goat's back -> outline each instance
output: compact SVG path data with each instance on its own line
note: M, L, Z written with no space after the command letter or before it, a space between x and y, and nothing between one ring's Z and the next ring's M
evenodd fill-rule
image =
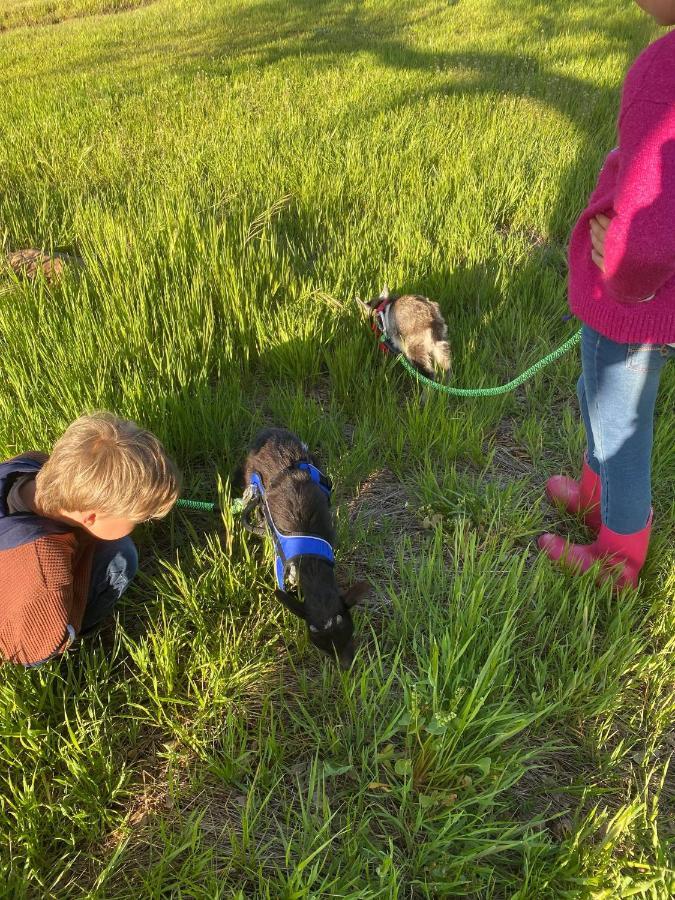
M304 461L317 465L316 461L308 452L306 447L298 437L287 429L270 428L257 433L245 462L243 472L246 483L250 483L251 476L255 471L261 476L266 492L267 501L276 525L282 532L290 534L297 533L316 535L334 544L334 532L328 499L320 487L313 482L308 472L296 468L298 463Z

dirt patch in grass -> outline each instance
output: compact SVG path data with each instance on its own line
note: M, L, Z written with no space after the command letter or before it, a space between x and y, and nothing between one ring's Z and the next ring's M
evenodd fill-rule
M425 529L417 511L417 506L408 487L389 469L385 467L373 472L357 486L355 496L343 505L351 528L358 526L364 529L366 535L373 534L375 538L372 543L368 539L360 541L345 555L361 577L373 577L396 569L401 556L418 557L423 540L428 533ZM378 595L378 600L388 604L386 597Z
M487 476L494 472L494 479L500 482L526 478L535 482L542 480L528 452L514 437L515 422L510 419L503 419L495 430L492 447L494 452L491 469Z
M494 430L493 440L483 446L485 453L492 451L491 465L484 474L485 479L505 488L512 482L526 480L531 485L533 492L540 492L543 496L547 479L558 470L555 462L542 466L534 463L529 452L517 439L513 434L517 424L513 419L502 419ZM542 506L545 521L559 522L559 516L554 508L544 500Z
M358 519L362 522L376 526L394 522L398 536L419 529L419 523L412 504L410 495L406 487L391 470L385 467L374 471L358 485L355 497L347 505L350 523L354 523Z
M512 789L511 794L514 806L523 820L531 821L536 818L547 819L546 827L554 840L563 842L574 830L575 819L579 813L579 787L581 775L579 762L572 752L561 751L549 754L544 762L529 769Z
M124 852L134 852L134 866L138 865L138 853L129 850L132 845L142 845L150 852L149 837L153 820L172 806L168 783L169 764L162 751L170 750L171 746L155 730L147 730L127 753L127 760L135 767L135 774L129 788L129 800L123 822L108 834L100 844L90 848L90 853L82 855L71 870L72 883L76 884L84 896L89 896L94 887L103 860L107 860L126 843L127 847ZM148 862L151 854L146 853L143 857ZM178 776L174 767L174 779Z
M167 852L167 842L183 828L191 826L197 830L197 836L191 828L189 844L181 851L181 855L194 852L197 848L214 850L213 864L220 875L232 874L233 857L238 857L243 849L250 853L243 822L256 818L255 848L262 851L263 868L275 871L284 866L285 854L276 822L283 819L285 807L271 808L269 799L263 816L257 817L257 803L252 804L246 791L239 786L226 783L209 775L196 786L186 780L180 783L174 782L173 791L169 795L163 782L159 786L150 784L126 821L119 835L111 835L111 846L103 848L105 855L115 851L114 839L125 841L124 864L106 885L107 891L128 889L136 884L128 876L147 870ZM241 871L235 875L240 885L247 880L247 872ZM306 769L305 762L288 768L289 777L299 767ZM89 871L90 883L94 882Z
M563 749L551 751L535 766L531 767L509 792L515 809L523 820L545 819L548 832L556 842L562 842L577 831L579 822L591 814L596 806L605 811L610 819L623 807L641 793L646 779L645 756L637 743L607 769L603 776L598 777L598 761L581 742ZM672 778L666 778L660 793L657 822L661 838L675 835L675 789ZM655 766L648 791L650 797L659 785L660 774L675 750L675 733L667 733L663 738L660 747L648 761L650 766ZM620 742L631 737L628 727L621 727L603 752L607 754L618 747ZM601 840L606 834L606 821L588 841L593 842ZM583 796L590 785L593 791Z
M153 815L172 806L168 783L169 764L164 756L168 750L173 749L172 745L162 741L156 734L149 734L128 751L127 758L136 768L137 774L131 789L132 795L124 824L110 834L104 845L105 850L114 850L124 837L124 833L128 828L140 829L149 823Z
M221 860L246 843L243 821L257 813L256 803L251 804L247 793L235 786L231 786L215 780L208 780L192 796L186 795L179 806L182 818L197 814L203 844L216 849ZM275 801L268 800L264 815L259 818L255 841L257 847L264 847L262 867L274 871L284 867L285 861L284 847L280 840L277 822L283 819L286 804L282 804L280 794ZM286 777L290 783L296 771L307 771L307 763L303 761L288 767Z
M521 242L528 246L533 259L540 265L550 268L562 276L566 274L567 264L565 248L552 239L533 229L515 227L512 222L503 221L496 226L495 231L505 242L512 241Z
M90 850L72 870L71 877L85 896L89 896L105 863L119 854L121 864L105 884L106 892L126 889L137 882L129 881L128 874L147 871L167 850L168 836L197 821L202 845L218 849L220 858L230 855L242 838L242 815L255 815L256 807L247 810L246 784L251 776L245 771L228 781L206 772L202 753L205 749L216 758L219 738L217 729L211 737L201 735L198 750L153 728L148 728L127 752L126 763L134 770L128 789L128 800L120 824ZM246 752L257 756L259 750L256 729L266 700L279 688L287 698L297 688L297 675L287 650L281 647L266 677L259 684L247 686L244 697L232 699L248 732ZM269 841L266 845L266 853L279 833L272 815L269 819ZM290 775L307 769L307 760L288 767ZM272 853L280 865L283 861L283 848L279 846L279 855ZM186 732L190 732L190 721L184 723ZM282 808L272 811L282 816Z
M129 11L152 4L157 0L10 0L9 4L3 4L4 8L0 14L0 32L22 27L35 27L59 24L69 20L97 16L117 14Z

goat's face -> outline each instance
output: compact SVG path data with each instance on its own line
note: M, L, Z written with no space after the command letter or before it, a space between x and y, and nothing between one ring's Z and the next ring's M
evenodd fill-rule
M354 647L353 634L354 628L351 613L343 600L342 611L329 618L325 623L317 624L307 622L309 641L318 649L333 658L337 658L341 668L346 669L350 668L354 657Z
M309 641L318 649L337 661L342 669L349 669L353 661L355 651L353 637L354 626L350 609L369 591L369 584L359 581L337 597L337 603L331 604L338 610L323 621L308 619L307 610L295 594L278 590L275 593L278 599L292 612L307 623Z
M388 286L385 285L379 297L373 298L368 301L364 301L357 298L357 302L360 308L371 318L375 319L378 306L388 299L395 299L390 293Z

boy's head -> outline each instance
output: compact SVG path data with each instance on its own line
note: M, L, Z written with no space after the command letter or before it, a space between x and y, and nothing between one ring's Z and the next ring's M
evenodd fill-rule
M666 26L675 24L675 0L636 0L639 6L649 14L660 24Z
M99 412L77 418L57 442L51 455L36 477L35 501L41 513L49 517L73 521L99 539L114 540L128 535L137 524L155 518L162 518L170 511L179 493L180 479L177 469L156 437L133 422L121 419L108 412Z

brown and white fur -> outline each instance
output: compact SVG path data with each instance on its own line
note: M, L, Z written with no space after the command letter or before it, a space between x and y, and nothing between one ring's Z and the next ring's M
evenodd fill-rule
M377 308L384 301L389 301L383 313L385 331L395 349L406 356L417 369L427 377L445 380L450 374L450 352L447 336L448 330L438 304L424 296L411 294L396 296L390 294L389 288L385 285L379 297L372 300L367 304L361 302L371 316L375 317Z

